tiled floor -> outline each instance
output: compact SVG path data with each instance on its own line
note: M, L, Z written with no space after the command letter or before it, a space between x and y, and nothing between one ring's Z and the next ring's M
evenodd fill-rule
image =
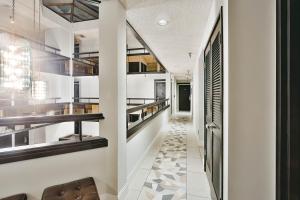
M129 187L129 191L126 200L181 200L185 199L192 200L210 200L210 191L208 182L205 174L203 170L203 158L201 153L202 149L198 146L196 138L192 131L192 124L187 115L180 115L170 122L169 127L166 133L162 133L160 139L154 144L130 182Z

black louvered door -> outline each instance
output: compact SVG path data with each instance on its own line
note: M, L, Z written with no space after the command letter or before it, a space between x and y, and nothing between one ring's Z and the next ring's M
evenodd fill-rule
M212 84L211 79L212 81L211 64L211 52L210 48L207 48L205 54L205 104L205 124L208 125L212 123ZM206 128L205 129L205 160L206 166L205 164L205 169L210 172L212 171L212 152L212 135L210 129Z
M223 70L222 41L221 16L220 19L216 25L209 42L205 51L205 169L207 173L210 183L213 188L214 194L217 199L223 199L222 195L223 191L223 122Z

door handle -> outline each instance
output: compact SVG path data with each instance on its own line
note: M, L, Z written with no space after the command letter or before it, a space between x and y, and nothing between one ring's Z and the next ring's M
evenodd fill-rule
M206 124L206 129L218 129L218 127L215 123L211 122L210 124Z
M211 127L209 126L211 125L207 124L205 125L206 129L209 129Z

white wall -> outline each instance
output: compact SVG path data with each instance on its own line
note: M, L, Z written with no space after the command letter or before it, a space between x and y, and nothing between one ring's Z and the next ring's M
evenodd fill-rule
M99 193L103 195L107 191L112 190L106 184L102 182L101 175L107 171L104 164L106 157L107 148L99 148L101 149L96 149L61 155L42 158L0 165L0 198L19 193L27 193L29 200L40 200L42 195L43 190L47 187L58 184L64 183L78 179L89 177L94 177Z
M169 73L165 73L167 74L141 74L127 75L127 98L155 98L154 93L154 80L157 79L166 79L166 97L169 98L170 96L170 77Z
M199 141L200 145L204 145L204 94L204 75L203 56L204 56L202 52L198 60L198 64L196 66L193 71L193 123L195 132Z
M48 126L45 127L46 139L46 143L55 142L59 141L59 138L72 134L74 134L74 122L63 122L65 123L61 123Z
M80 45L80 52L88 52L99 51L99 39L97 38L84 38L86 39L82 39ZM99 35L98 30L96 30L94 31L98 33L94 33L98 35Z
M225 148L228 148L228 200L247 200L260 199L271 200L275 199L275 181L276 151L276 1L270 0L261 1L257 0L247 1L231 0L227 2L228 8L225 13L229 18L224 20L228 25L228 30L225 29L225 37L228 42L225 47L228 51L228 60L225 59L225 75L227 84L228 102L228 124L226 136L228 139L228 144L225 143Z
M90 76L86 77L76 77L76 80L80 82L80 97L99 97L99 77L97 76Z
M224 116L224 196L224 200L245 200L262 199L271 200L275 199L275 156L276 150L275 146L276 136L275 126L276 122L275 116L276 112L275 104L276 96L276 81L275 83L276 72L276 2L271 0L263 1L256 0L252 1L228 0L224 0L224 7ZM203 136L204 124L198 123L198 120L203 121L203 99L201 95L203 92L203 75L204 71L203 56L203 51L207 42L220 9L221 1L214 0L210 15L202 42L201 49L201 55L199 55L199 64L194 69L194 87L198 87L195 92L195 99L199 98L199 101L194 101L194 125L196 130L200 128L200 140Z
M47 98L52 98L57 97L62 98L56 101L58 102L71 102L74 94L74 78L69 76L64 76L56 74L46 73L40 72L42 73L38 73L38 77L40 77L40 79L47 82Z
M50 28L52 29L47 29L45 32L45 44L50 46L53 47L60 49L60 54L68 57L71 58L73 53L74 47L74 34L72 31L68 31L62 28Z
M132 178L132 174L133 174L137 167L141 162L149 147L158 135L160 132L160 130L164 128L164 125L168 124L169 118L170 108L161 113L142 129L135 133L135 135L127 144L127 175L128 179Z
M43 128L34 129L30 130L29 133L29 145L44 143L46 142L46 134L45 127L41 127Z

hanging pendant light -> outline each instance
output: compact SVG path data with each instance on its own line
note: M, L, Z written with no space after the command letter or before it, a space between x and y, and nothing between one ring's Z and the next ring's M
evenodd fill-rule
M12 0L12 12L10 18L10 23L13 23L11 24L15 23L15 0Z
M36 75L34 79L36 79L32 81L32 89L31 87L32 93L32 98L36 100L45 100L47 96L47 82L42 80L41 79L41 74L40 63L36 63L38 66L38 70ZM41 0L39 0L38 21L38 34L40 40L41 38ZM34 28L35 26L35 8L36 8L35 4L35 0L34 1ZM42 46L40 46L41 48L42 50Z

